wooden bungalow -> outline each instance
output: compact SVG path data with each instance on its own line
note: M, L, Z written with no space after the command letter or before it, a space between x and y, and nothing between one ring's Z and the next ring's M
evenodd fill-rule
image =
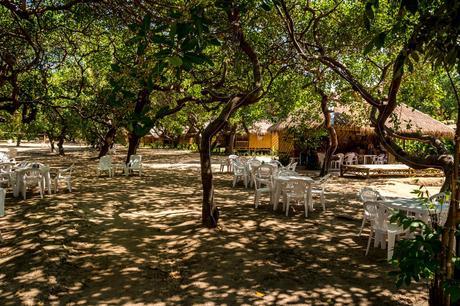
M361 105L358 107L338 106L333 110L333 119L339 142L339 146L336 152L348 152L352 151L362 154L376 153L375 151L384 150L380 146L373 127L371 127L369 119L370 107ZM450 127L424 113L406 105L402 104L395 109L394 116L387 122L387 126L401 132L418 132L442 138L454 138L454 130ZM291 128L297 127L301 125L307 125L309 129L318 129L323 125L322 121L317 119L313 119L308 122L296 120L296 116L291 116L286 119L277 123L270 127L267 131L273 133L284 134L283 141L283 147L291 149L289 152L294 153L295 141L293 137L286 136ZM390 157L389 161L394 160Z

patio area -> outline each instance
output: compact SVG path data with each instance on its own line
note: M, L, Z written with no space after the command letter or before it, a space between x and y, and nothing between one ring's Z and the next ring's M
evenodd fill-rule
M372 248L369 255L365 257L368 229L358 238L362 215L362 204L356 195L363 186L374 186L385 195L407 195L422 183L435 192L442 182L440 178L371 178L367 180L334 177L326 186L326 212L318 207L305 218L302 210L293 211L287 218L282 211L274 212L266 199L256 210L253 204L253 189L245 189L241 184L232 189L232 174L215 173L216 203L221 209L220 228L216 231L202 228L200 223L201 187L199 176L199 155L182 151L142 149L144 168L142 177L118 175L111 178L95 176L97 163L92 153L75 148L65 158L59 159L43 150L39 153L19 152L18 158L31 158L52 166L62 166L76 160L72 193L64 192L48 195L43 200L36 194L26 200L12 198L9 192L6 201L6 216L0 220L3 241L1 245L0 300L2 305L35 304L96 304L155 303L159 305L276 304L343 304L424 305L427 298L423 287L396 289L393 278L387 274L393 269L386 261L386 251ZM220 158L213 160L218 169ZM123 152L116 156L122 161Z

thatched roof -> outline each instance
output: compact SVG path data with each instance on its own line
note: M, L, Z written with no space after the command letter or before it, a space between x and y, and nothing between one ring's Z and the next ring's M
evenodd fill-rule
M258 135L263 135L267 134L268 130L268 129L274 124L266 120L262 120L256 122L248 129L250 133Z
M454 130L447 125L433 118L426 114L404 104L402 104L395 109L394 116L387 121L387 126L395 129L400 132L418 132L439 137L453 138L454 134ZM366 107L362 109L358 108L351 108L348 106L339 106L334 109L334 123L337 130L344 130L355 131L368 134L374 133L374 129L371 127L369 119L370 107ZM295 116L289 116L288 118L273 125L267 130L270 132L280 131L302 125L306 125L310 128L317 128L322 124L320 120L316 119L312 119L308 122L295 120Z

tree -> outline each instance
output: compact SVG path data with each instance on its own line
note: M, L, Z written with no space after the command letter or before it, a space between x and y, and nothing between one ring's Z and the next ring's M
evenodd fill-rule
M379 78L380 84L387 79L386 95L382 95L383 91L369 90L367 85L358 79L354 74L343 62L344 56L339 56L321 37L320 32L330 26L329 17L340 12L341 16L347 16L350 12L349 4L333 3L327 8L308 3L301 8L295 5L287 5L286 1L276 1L276 9L285 23L287 32L295 49L303 60L317 62L331 69L351 85L354 90L360 94L363 99L372 106L371 120L376 132L385 148L399 160L415 168L433 167L443 170L446 176L445 189L452 189L454 193L450 207L449 217L442 235L442 249L439 254L440 270L435 276L430 292L430 302L437 305L450 303L448 292L444 291L443 285L453 277L453 238L459 218L458 213L458 148L453 160L440 140L427 135L416 133L401 133L385 124L396 108L406 66L409 71L413 70L413 61L417 61L422 57L433 62L435 66L443 67L448 73L451 67L459 64L457 40L459 36L458 20L460 5L457 1L404 1L388 4L381 1L368 1L365 6L364 20L368 28L375 17L375 11L378 6L384 17L391 16L393 18L384 20L386 28L382 30L377 26L375 35L364 50L366 54L376 46L378 52L388 43L399 48L391 62L391 73L387 76L390 65L384 65ZM431 145L437 153L425 157L411 156L398 145L395 139L405 139L416 140ZM300 19L304 17L303 12L308 15L307 21ZM460 139L456 133L456 148ZM307 25L298 30L299 25Z

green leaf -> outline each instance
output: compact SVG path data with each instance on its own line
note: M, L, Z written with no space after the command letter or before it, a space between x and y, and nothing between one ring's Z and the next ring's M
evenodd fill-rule
M176 55L168 58L168 62L174 67L178 67L182 65L183 63L182 58Z
M363 55L367 55L370 51L371 52L374 47L374 40L371 40L365 47L363 53L365 54Z
M222 45L220 41L216 38L212 38L214 39L210 39L209 42L210 44L216 46L220 46Z
M187 39L182 43L181 47L183 51L189 51L193 49L197 46L198 46L198 40L195 38L191 38L193 39Z
M192 32L193 28L190 23L177 23L177 35L179 39L181 39L185 37L185 36L191 32Z
M112 71L116 72L120 72L121 70L121 68L118 64L114 63L115 64L111 64L111 67Z
M385 40L387 33L385 32L380 32L375 38L375 45L378 49L382 48L385 42Z
M419 3L418 4L418 0L402 0L401 3L401 7L403 7L409 11L410 13L414 14L417 12Z
M151 17L150 15L145 15L147 16L144 16L142 23L142 29L146 32L150 29Z
M144 41L143 41L139 43L137 50L137 55L139 55L139 56L144 54L147 47L147 43Z

